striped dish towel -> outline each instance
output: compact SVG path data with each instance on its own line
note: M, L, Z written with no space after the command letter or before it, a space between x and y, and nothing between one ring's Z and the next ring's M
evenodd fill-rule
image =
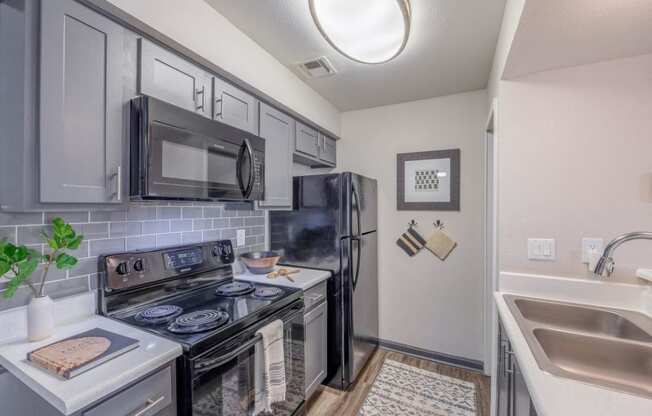
M256 367L257 373L262 373L264 377L256 377L257 381L255 388L256 393L255 402L254 415L264 411L268 412L272 412L271 404L285 401L286 397L285 363L284 356L284 328L282 320L276 320L255 332L262 336L262 342L256 345L257 353L256 362L262 357L262 365ZM258 384L259 381L264 381L263 385Z
M424 246L426 242L420 234L411 226L406 232L402 234L396 242L397 245L405 251L409 256L413 256L419 252Z

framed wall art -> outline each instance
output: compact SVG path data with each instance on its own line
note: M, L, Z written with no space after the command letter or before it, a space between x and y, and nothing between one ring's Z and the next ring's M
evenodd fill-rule
M397 210L437 210L460 211L460 149L406 153L397 154Z

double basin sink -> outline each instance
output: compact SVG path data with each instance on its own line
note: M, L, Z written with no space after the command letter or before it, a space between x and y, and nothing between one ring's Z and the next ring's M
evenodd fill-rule
M544 300L512 295L504 295L504 299L517 322L540 368L544 371L554 375L569 378L652 399L652 319L642 314L623 310Z

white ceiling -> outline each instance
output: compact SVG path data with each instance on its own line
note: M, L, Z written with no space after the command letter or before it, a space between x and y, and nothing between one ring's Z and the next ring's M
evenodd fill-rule
M528 0L525 5L503 74L503 79L511 79L531 73L552 69L588 64L602 61L652 53L652 0L550 0L538 1Z
M391 62L379 65L366 65L351 61L337 53L321 36L312 20L307 0L205 0L214 8L286 66L305 79L308 84L342 111L354 110L470 91L486 88L504 8L505 0L412 0L412 32L405 51ZM331 77L308 79L296 68L294 64L325 55L339 73Z

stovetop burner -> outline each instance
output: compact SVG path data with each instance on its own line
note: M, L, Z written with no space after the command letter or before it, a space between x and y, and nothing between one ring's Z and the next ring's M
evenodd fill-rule
M209 309L196 311L179 316L168 328L168 330L174 333L179 333L186 334L202 332L214 329L227 323L230 317L227 312L220 310L213 310Z
M183 312L183 309L174 305L159 305L144 310L136 314L134 318L138 322L155 325L169 322L178 316Z
M255 290L254 286L251 283L235 281L230 283L219 286L216 291L217 295L233 297L234 296L242 296L250 293Z
M253 296L257 298L264 299L272 299L277 297L283 293L283 290L277 287L260 287L255 289Z

